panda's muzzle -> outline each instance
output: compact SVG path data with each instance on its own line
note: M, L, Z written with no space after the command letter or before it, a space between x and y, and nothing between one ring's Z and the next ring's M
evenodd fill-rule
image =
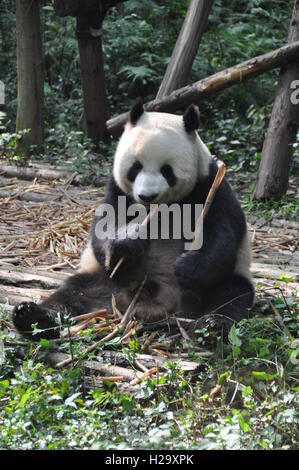
M158 195L158 193L149 195L140 194L139 193L138 198L144 202L149 203L153 201Z

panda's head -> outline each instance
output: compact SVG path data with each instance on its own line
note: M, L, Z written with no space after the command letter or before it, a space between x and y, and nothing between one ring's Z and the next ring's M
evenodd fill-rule
M181 200L191 192L199 177L208 175L210 153L199 137L196 131L199 125L199 110L192 104L182 116L164 113L150 112L145 112L141 101L137 101L130 112L128 121L117 148L114 163L113 174L116 182L120 188L137 202L146 205L153 203L170 203Z

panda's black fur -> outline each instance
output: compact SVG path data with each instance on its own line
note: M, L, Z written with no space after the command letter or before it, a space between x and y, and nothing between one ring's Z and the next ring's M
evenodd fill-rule
M59 336L57 317L58 311L62 320L65 314L78 315L102 308L111 309L111 298L114 293L119 310L125 311L134 296L137 289L147 272L147 280L134 310L133 314L147 323L159 322L171 314L199 318L204 315L216 313L237 321L248 316L254 297L254 290L250 278L235 272L238 251L247 232L245 216L226 179L224 179L216 194L204 223L203 245L200 250L184 252L183 240L155 240L131 239L103 241L95 236L96 225L100 218L95 217L90 236L90 249L98 265L90 272L80 272L70 277L63 286L39 305L29 302L22 303L14 309L13 316L14 325L25 336L37 339L41 337L54 338ZM200 178L189 194L177 203L182 204L204 204L217 172L217 164L211 159L208 175ZM126 196L128 205L134 201L119 188L112 174L105 191L105 202L117 208L118 196ZM198 127L197 114L192 112L185 126L187 133ZM109 275L122 255L126 259L111 280ZM36 324L43 332L32 337L31 324ZM133 113L133 125L142 113L138 106ZM104 269L108 249L110 256L109 270ZM196 227L193 213L192 230Z

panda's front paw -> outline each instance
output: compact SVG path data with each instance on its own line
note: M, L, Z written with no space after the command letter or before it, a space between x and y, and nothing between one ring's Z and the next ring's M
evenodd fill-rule
M137 257L141 257L148 248L149 246L149 239L142 236L142 226L138 224L131 224L127 229L126 236L120 237L120 236L111 242L111 249L114 256L130 258Z
M188 252L179 256L176 260L174 266L174 273L179 283L182 287L189 288L195 284L197 280L197 264L198 258L195 252Z
M33 340L39 340L40 338L51 339L59 338L59 328L55 321L55 317L47 311L47 310L32 302L23 302L14 308L12 316L14 325L21 334L26 337ZM33 335L33 329L32 325L36 325L38 329L43 331Z

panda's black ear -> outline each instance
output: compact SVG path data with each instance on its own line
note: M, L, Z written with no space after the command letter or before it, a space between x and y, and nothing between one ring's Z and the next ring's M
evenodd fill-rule
M142 97L141 99L140 97L136 99L129 113L129 122L133 125L135 125L143 113L144 111Z
M200 118L200 113L198 107L192 104L186 110L183 116L183 120L186 132L190 133L198 129L199 128Z

